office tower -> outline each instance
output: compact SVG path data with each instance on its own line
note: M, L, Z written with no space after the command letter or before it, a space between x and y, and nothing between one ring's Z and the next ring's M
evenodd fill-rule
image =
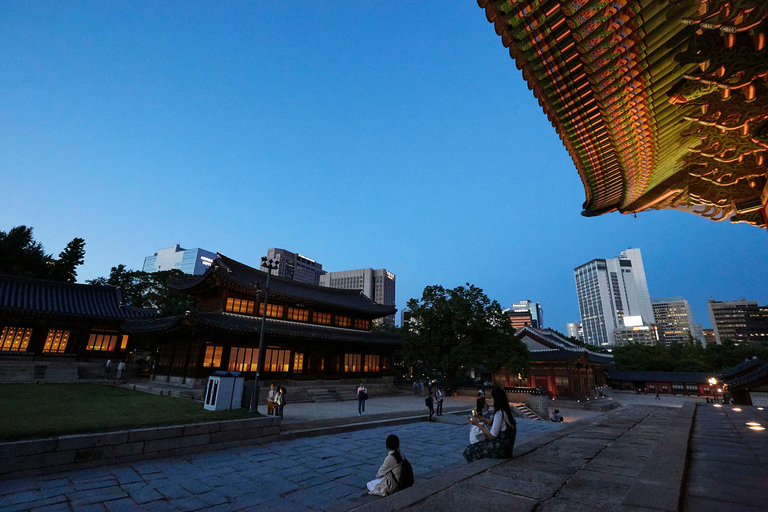
M515 330L517 330L527 326L532 326L532 317L531 312L527 309L520 311L513 311L512 309L508 309L504 311L508 317L511 324Z
M279 261L279 265L277 270L272 270L272 274L284 278L308 284L319 285L319 277L325 273L322 269L322 265L314 260L300 254L278 248L272 248L268 250L267 258ZM266 271L266 267L261 267L261 271Z
M324 273L319 279L320 286L342 289L352 289L359 290L376 303L389 306L395 306L395 275L385 269L364 268L353 270ZM395 319L394 314L373 322L391 326L395 326Z
M624 346L632 343L636 343L646 345L655 345L659 343L660 339L658 326L651 324L641 324L622 327L614 331L614 340L615 346ZM625 317L626 320L633 317Z
M714 329L703 329L704 343L707 344L716 343L716 338L715 336Z
M201 275L209 268L216 257L216 253L199 248L185 249L176 244L173 247L162 249L150 256L145 257L142 271L150 273L176 269L188 274Z
M543 329L543 311L539 303L528 300L524 300L513 304L507 312L508 314L513 313L519 316L521 321L525 317L524 313L528 312L530 317L527 325L539 329ZM514 317L510 316L510 320Z
M701 324L693 324L692 335L693 339L698 341L704 345L706 341L704 331Z
M723 340L729 339L737 343L746 342L752 342L768 344L768 306L759 306L757 301L747 301L743 298L737 301L717 301L710 299L708 303L708 307L717 345L722 344Z
M623 317L628 316L640 316L644 324L650 325L654 323L653 311L650 300L640 249L628 249L620 254L618 258L610 259L596 259L575 268L574 272L585 343L596 345L614 345L614 330L624 328Z
M679 343L687 342L690 336L703 342L703 334L696 329L689 304L683 297L675 297L655 298L651 300L656 325L659 329L660 340L667 346L674 342Z
M566 323L566 332L568 337L577 339L581 340L583 337L583 331L582 326L580 322L574 323Z

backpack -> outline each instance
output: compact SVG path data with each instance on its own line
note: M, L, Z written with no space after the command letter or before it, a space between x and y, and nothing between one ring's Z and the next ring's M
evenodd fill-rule
M414 482L414 476L413 469L410 463L407 459L401 457L398 451L395 451L393 454L398 463L401 463L401 474L400 481L395 480L398 483L399 489L404 489L413 486ZM394 479L394 472L393 477Z

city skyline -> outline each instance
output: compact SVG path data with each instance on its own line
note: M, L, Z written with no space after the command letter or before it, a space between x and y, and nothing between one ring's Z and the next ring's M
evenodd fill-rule
M35 227L35 237L52 253L77 235L86 239L85 264L79 268L78 282L108 274L111 267L122 263L139 270L144 257L169 244L209 248L257 267L269 247L286 247L312 256L329 268L387 268L397 275L397 308L431 284L453 287L472 282L505 307L523 296L540 303L547 313L546 325L562 331L579 317L572 269L586 261L640 246L652 297L683 296L690 302L695 322L710 327L706 301L745 298L767 304L766 233L750 226L711 222L681 212L667 211L585 218L580 213L585 193L576 167L478 6L455 2L436 12L427 5L306 6L289 22L282 9L266 5L213 7L190 3L182 14L167 6L54 5L30 2L22 9L6 8L0 41L7 49L0 61L9 72L0 81L0 114L14 122L0 126L0 153L4 155L0 184L6 193L0 230L23 224ZM316 27L311 49L295 34L296 21ZM445 28L443 34L424 38L425 18ZM492 97L478 93L479 87L505 91Z

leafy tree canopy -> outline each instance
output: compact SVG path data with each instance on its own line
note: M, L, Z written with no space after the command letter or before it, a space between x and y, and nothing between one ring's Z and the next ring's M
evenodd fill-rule
M459 370L483 364L493 373L504 367L512 373L528 374L529 356L527 348L515 335L515 331L498 302L490 300L481 289L468 284L452 289L446 289L439 285L425 287L421 299L411 299L407 305L411 313L411 320L402 327L403 339L403 353L409 365L420 366L429 370L434 369L444 374L449 386L451 386Z
M768 347L757 344L743 344L736 345L732 340L725 340L722 345L709 344L705 347L698 341L691 339L683 343L674 343L667 347L663 345L655 345L651 346L636 344L618 347L613 350L617 370L628 371L718 372L742 362L755 356L762 359L768 359Z
M71 282L76 282L77 267L83 264L85 252L85 241L81 238L74 238L60 254L58 260L46 253L42 244L33 238L33 228L22 225L13 228L6 232L0 231L0 273L20 276Z
M187 276L177 269L152 273L130 270L125 265L121 264L112 268L108 277L101 277L87 281L90 284L120 286L124 303L129 306L145 308L156 308L162 316L170 316L182 314L194 308L194 302L188 295L168 287L168 280Z

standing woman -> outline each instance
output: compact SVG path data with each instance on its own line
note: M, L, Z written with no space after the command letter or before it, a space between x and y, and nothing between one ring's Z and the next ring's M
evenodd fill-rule
M479 428L486 435L486 440L471 444L465 449L463 454L468 463L484 458L512 458L516 432L516 424L505 391L495 386L491 392L494 406L494 414L492 420L479 416L469 418L469 422Z
M365 412L365 402L368 398L367 389L362 382L361 382L357 390L358 408L358 414L360 415Z
M439 387L435 395L436 405L436 413L438 416L442 416L443 398L443 393L442 391Z
M274 399L274 406L275 416L279 416L282 420L283 416L283 410L285 402L285 397L284 399L285 391L285 387L278 387Z

